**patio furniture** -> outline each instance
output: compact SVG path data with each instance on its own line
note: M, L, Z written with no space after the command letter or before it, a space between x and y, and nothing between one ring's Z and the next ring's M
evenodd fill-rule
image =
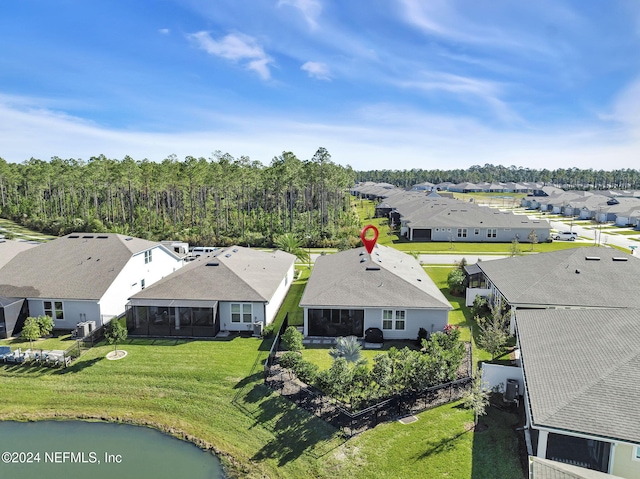
M11 354L11 348L8 346L0 346L0 360L3 360L4 362L4 358L8 355Z
M16 363L21 354L21 347L17 349L4 357L5 362Z

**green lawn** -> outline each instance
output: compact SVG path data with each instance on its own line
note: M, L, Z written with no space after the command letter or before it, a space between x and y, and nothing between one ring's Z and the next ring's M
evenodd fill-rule
M30 230L10 220L4 218L0 218L0 234L4 234L8 233L14 236L14 239L19 240L23 239L25 240L48 241L56 238L54 236L48 235Z

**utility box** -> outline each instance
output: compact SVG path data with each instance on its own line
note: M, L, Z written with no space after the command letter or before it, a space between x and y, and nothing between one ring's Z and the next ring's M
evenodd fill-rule
M75 333L75 337L79 338L83 338L90 335L96 328L95 321L85 321L77 323Z
M261 337L263 333L263 323L261 322L257 322L253 323L253 336L257 337Z
M510 403L518 401L519 389L519 384L517 379L507 379L505 391L503 395L503 400Z

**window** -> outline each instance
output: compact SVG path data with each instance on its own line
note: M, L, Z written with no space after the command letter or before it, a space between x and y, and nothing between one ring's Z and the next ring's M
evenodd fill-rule
M232 323L240 323L241 321L244 323L252 323L252 303L231 303L231 319Z
M50 317L54 320L64 320L64 315L62 303L61 301L44 301L44 314Z
M145 289L146 285L146 283L145 279L141 279L141 289Z
M150 263L152 260L152 250L149 250L144 252L145 264Z
M405 328L405 311L403 310L396 310L395 313L396 314L395 327L396 330L404 330Z
M490 238L496 238L497 236L497 229L495 228L488 228L487 231L487 237Z
M467 236L467 228L458 228L457 231L457 237L460 238L466 238Z
M405 318L406 312L403 310L383 310L382 327L383 330L405 330Z
M383 310L383 330L391 330L393 327L393 311L391 310Z
M479 235L480 231L479 228L475 228L474 230L474 234L477 235Z
M640 461L640 446L636 446L635 448L634 446L634 452L633 459L639 461Z

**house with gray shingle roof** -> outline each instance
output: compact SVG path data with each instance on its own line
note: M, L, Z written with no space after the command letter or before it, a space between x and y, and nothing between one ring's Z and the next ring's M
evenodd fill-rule
M224 249L218 249L210 254L200 256L178 271L132 296L127 307L127 323L130 334L149 336L213 337L220 331L254 331L254 324L269 325L274 319L293 281L295 256L278 250L270 252L235 246Z
M516 309L593 308L614 308L629 309L640 308L640 298L638 294L637 279L640 275L640 259L613 248L597 247L584 247L525 256L512 257L477 263L484 275L491 300L496 307L508 306L514 313Z
M448 313L453 308L414 257L386 246L377 245L370 256L363 247L319 257L316 262L300 302L300 307L304 308L304 335L314 337L334 337L352 335L363 337L367 328L379 328L383 333L385 339L414 339L418 337L419 328L423 328L429 333L443 330L448 322Z
M117 234L87 233L73 233L19 253L0 269L0 297L27 299L29 316L48 315L54 319L56 329L73 330L80 321L95 321L98 327L124 312L128 298L134 293L168 275L182 266L182 259L158 243Z
M536 219L531 219L523 215L516 215L511 212L443 198L424 198L421 203L416 203L403 208L398 208L401 214L401 231L410 241L467 242L512 242L515 238L520 242L529 242L529 235L534 231L538 242L543 242L547 240L550 234L550 226L548 220Z
M529 452L540 458L568 463L630 479L640 477L640 411L638 400L640 396L640 331L638 327L639 309L572 309L568 310L518 310L515 316L517 338L525 386L526 427L530 434L533 450Z

